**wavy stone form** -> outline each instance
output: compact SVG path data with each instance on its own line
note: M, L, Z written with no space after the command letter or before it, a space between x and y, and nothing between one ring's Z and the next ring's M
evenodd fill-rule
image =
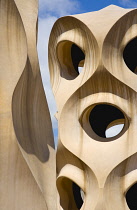
M136 46L137 22L137 10L127 10L115 6L111 6L96 12L61 18L56 22L52 30L49 42L49 61L51 80L58 108L57 116L59 123L59 140L57 152L57 207L56 203L56 188L55 184L56 176L55 152L50 117L42 84L39 68L36 46L37 42L37 12L38 4L37 0L0 0L0 31L1 35L0 44L0 146L0 210L52 210L56 209L73 210L81 209L86 210L125 210L132 209L131 204L126 197L127 193L137 181L137 149L136 132L137 110L136 106L137 98L136 57L132 56L131 46ZM111 138L106 138L105 131L109 128L120 123L124 123L124 128L119 134ZM80 73L79 67L84 67Z
M56 192L55 183L56 176L55 173L55 154L51 122L48 108L42 84L40 73L36 46L37 42L37 27L38 5L37 0L0 0L0 82L0 170L0 209L5 210L47 210L45 209L51 210L56 209L55 192Z
M126 201L125 195L129 188L137 182L137 105L137 81L136 68L134 71L127 66L133 61L128 63L128 59L130 55L126 57L126 47L130 48L128 44L131 40L135 39L137 35L137 10L128 10L114 6L111 6L96 12L87 13L74 16L63 17L56 21L52 30L49 42L49 62L51 79L53 90L57 104L58 109L59 133L59 142L57 152L57 186L60 199L60 204L64 210L75 210L79 209L84 210L126 210L130 209ZM99 127L101 121L104 128L104 130L116 124L124 122L124 128L119 134L111 138L105 138L103 133L97 134ZM114 118L111 111L112 107L116 111L116 114L121 113L117 119L113 119L111 124L109 117L109 113ZM102 110L110 107L106 113L99 116L98 111L100 106ZM78 67L84 66L82 72L78 72ZM93 121L94 116L98 117L98 121ZM108 118L108 125L106 125Z

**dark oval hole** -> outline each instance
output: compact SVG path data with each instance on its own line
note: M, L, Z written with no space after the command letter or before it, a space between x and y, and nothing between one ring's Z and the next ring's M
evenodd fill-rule
M78 209L80 209L81 208L83 204L83 199L85 198L82 198L82 192L83 192L79 186L75 183L73 181L72 185L73 193L75 202Z
M111 105L107 104L97 104L91 111L89 117L89 122L91 126L91 127L96 134L101 137L106 138L107 138L106 134L106 130L109 128L119 124L125 123L125 117L123 113L117 108ZM113 137L117 135L119 133L115 134L114 132L114 135L110 135ZM120 131L121 133L121 130Z
M80 69L84 66L85 54L83 52L77 45L73 44L72 43L71 51L71 55L72 61L74 68L78 74L80 74L82 69Z
M132 186L131 187L127 192L126 195L126 201L130 210L137 210L137 183Z
M136 74L137 74L137 37L133 39L126 45L126 46L123 52L123 57L126 64L129 69Z

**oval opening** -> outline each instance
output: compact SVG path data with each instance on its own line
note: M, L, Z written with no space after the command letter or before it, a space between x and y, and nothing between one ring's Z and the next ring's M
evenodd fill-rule
M84 191L73 181L70 179L66 177L59 177L57 180L57 188L59 193L60 199L60 204L62 208L62 209L66 210L67 209L73 209L77 210L81 209L84 203L85 195Z
M83 51L75 44L72 44L71 51L71 55L72 61L75 71L79 74L81 73L84 65L85 55Z
M137 210L137 183L135 183L135 184L131 186L129 190L127 191L126 196L126 201L128 206L130 210Z
M77 184L73 182L72 185L73 193L75 202L78 209L82 209L81 208L84 202L84 199L85 195L83 191Z
M133 39L126 45L126 47L124 49L123 53L123 57L125 62L127 66L133 73L137 74L137 37Z
M62 77L68 80L72 80L74 79L81 73L84 66L85 59L85 55L81 48L74 43L70 41L61 41L57 46L57 56L59 61L60 67L60 73L61 77Z
M111 138L116 136L121 133L125 125L125 115L122 113L123 112L114 106L107 104L99 104L94 106L89 115L89 122L92 129L98 136L105 138Z

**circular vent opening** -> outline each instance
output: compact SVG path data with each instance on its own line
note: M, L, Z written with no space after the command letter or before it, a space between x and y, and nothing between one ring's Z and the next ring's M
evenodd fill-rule
M85 54L83 52L77 45L73 44L72 43L71 51L71 55L72 61L75 71L79 74L82 72L84 64L85 58Z
M134 185L130 187L131 188L127 191L126 195L126 199L128 206L130 210L137 210L137 183L134 184Z
M66 177L59 177L57 180L57 188L59 193L60 199L60 203L61 207L65 210L72 209L78 210L81 209L84 203L85 198L85 194L83 190L73 181L70 179Z
M126 46L123 52L123 57L125 62L127 66L133 73L137 74L137 37L133 39L126 45Z
M73 182L72 185L73 193L75 202L78 209L82 209L81 208L83 204L85 195L83 191L77 184Z
M125 115L122 113L123 112L114 106L107 104L97 104L99 105L95 105L93 109L91 111L89 115L89 122L92 129L99 137L107 138L111 138L116 136L120 134L123 129L125 125Z
M84 66L85 59L85 55L81 48L74 43L70 41L62 41L58 44L57 49L57 53L60 66L60 71L61 77L63 77L68 80L72 80L76 78L82 71Z

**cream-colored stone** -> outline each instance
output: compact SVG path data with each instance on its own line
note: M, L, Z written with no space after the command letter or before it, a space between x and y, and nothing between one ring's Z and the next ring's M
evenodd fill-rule
M55 162L55 154L52 129L51 124L50 117L44 92L40 74L36 46L37 30L38 0L1 0L0 3L0 210L51 210L56 209L55 192L56 192L55 181L56 177Z
M60 18L55 24L52 30L49 42L49 61L51 81L57 104L58 110L56 116L59 122L59 139L57 151L57 187L58 193L56 199L56 190L55 181L56 177L55 166L55 154L50 117L40 76L36 46L37 40L37 26L38 4L37 0L0 0L0 31L1 35L0 44L0 155L0 210L52 210L56 209L73 210L81 209L86 210L128 210L129 208L126 202L125 195L131 186L137 182L137 143L136 139L137 133L136 127L137 123L137 83L136 66L131 72L123 57L123 52L129 42L137 36L137 10L127 10L112 5L99 11ZM115 125L124 123L124 127L119 134L109 138L105 137L105 131ZM100 106L103 113L98 110ZM101 122L104 130L102 131Z
M128 210L129 208L126 202L125 195L127 191L137 180L136 174L137 166L137 105L137 80L136 69L133 73L125 63L123 56L123 52L128 43L137 36L137 10L128 10L112 5L99 11L72 16L63 17L56 21L51 32L49 43L49 62L51 81L58 109L59 133L59 140L57 152L57 184L60 200L58 205L58 209L71 210L81 209L86 210ZM114 112L115 119L112 119L105 128L106 129L115 124L124 123L124 128L119 134L111 138L105 138L104 134L98 134L93 128L95 121L93 122L93 115L89 115L99 106L104 107L105 104L113 109L117 109L120 114L117 118ZM73 190L76 187L71 183L76 183L81 189L81 197L83 197L83 205L76 207L76 201ZM99 117L99 112L95 113L99 121L103 123L113 112L109 111ZM83 69L79 75L77 66L81 67L83 64ZM81 55L81 49L85 57L85 61ZM73 49L78 46L79 51ZM92 116L90 122L89 121L89 116ZM78 60L76 64L76 55Z

